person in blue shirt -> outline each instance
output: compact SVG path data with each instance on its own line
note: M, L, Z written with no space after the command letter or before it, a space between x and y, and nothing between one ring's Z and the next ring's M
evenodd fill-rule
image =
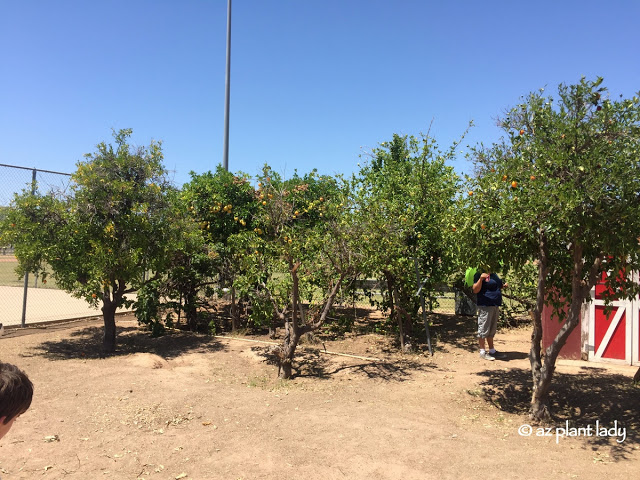
M502 304L502 289L507 288L507 284L503 282L497 274L489 272L477 272L474 276L474 282L472 289L477 296L478 324L478 341L480 357L484 359L493 361L497 358L505 358L504 354L500 353L495 350L493 340L496 332L499 315L499 308ZM485 346L488 346L489 350L485 350Z

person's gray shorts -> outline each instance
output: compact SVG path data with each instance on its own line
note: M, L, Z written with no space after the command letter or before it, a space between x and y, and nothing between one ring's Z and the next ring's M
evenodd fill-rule
M494 337L496 332L499 314L499 307L495 306L477 306L478 312L478 338L490 338Z

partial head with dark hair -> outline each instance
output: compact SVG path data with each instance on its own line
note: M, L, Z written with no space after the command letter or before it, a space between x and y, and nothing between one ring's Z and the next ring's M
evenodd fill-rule
M15 366L11 364L0 362L0 438L7 433L15 419L22 414L27 411L31 404L33 393L33 385L25 373Z

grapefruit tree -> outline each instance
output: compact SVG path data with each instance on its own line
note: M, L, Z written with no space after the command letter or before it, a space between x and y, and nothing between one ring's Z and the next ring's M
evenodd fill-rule
M475 194L464 196L465 210L457 232L465 251L477 264L493 268L521 268L529 262L537 265L537 295L533 313L534 323L529 354L533 383L531 414L534 419L545 420L550 418L549 394L557 357L568 337L578 324L583 303L589 300L592 287L606 272L635 271L640 267L640 250L638 242L640 227L640 103L639 97L614 99L609 96L601 78L592 81L584 79L574 85L559 85L557 98L544 96L543 90L530 94L506 113L499 123L505 134L502 140L489 148L478 147L474 152L475 175L468 179L468 190ZM564 322L558 334L542 355L542 310L545 305L552 309L554 316ZM610 297L635 297L640 289L626 275L608 275Z
M283 342L277 352L280 378L290 378L293 373L293 361L301 336L319 329L323 326L342 286L349 283L357 276L361 258L359 252L361 234L350 213L348 184L335 177L318 175L315 171L303 176L297 174L285 181L277 172L265 167L262 175L258 177L257 199L261 207L256 216L256 231L253 238L245 238L246 252L244 262L255 266L246 270L255 277L245 279L245 285L257 287L255 294L262 295L270 304L270 309L277 322L284 325Z

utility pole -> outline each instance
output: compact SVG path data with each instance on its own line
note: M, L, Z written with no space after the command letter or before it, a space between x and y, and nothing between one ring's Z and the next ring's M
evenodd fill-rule
M228 0L227 23L226 61L225 101L224 135L223 154L223 168L228 171L229 132L229 121L230 99L230 69L231 47L231 0Z

